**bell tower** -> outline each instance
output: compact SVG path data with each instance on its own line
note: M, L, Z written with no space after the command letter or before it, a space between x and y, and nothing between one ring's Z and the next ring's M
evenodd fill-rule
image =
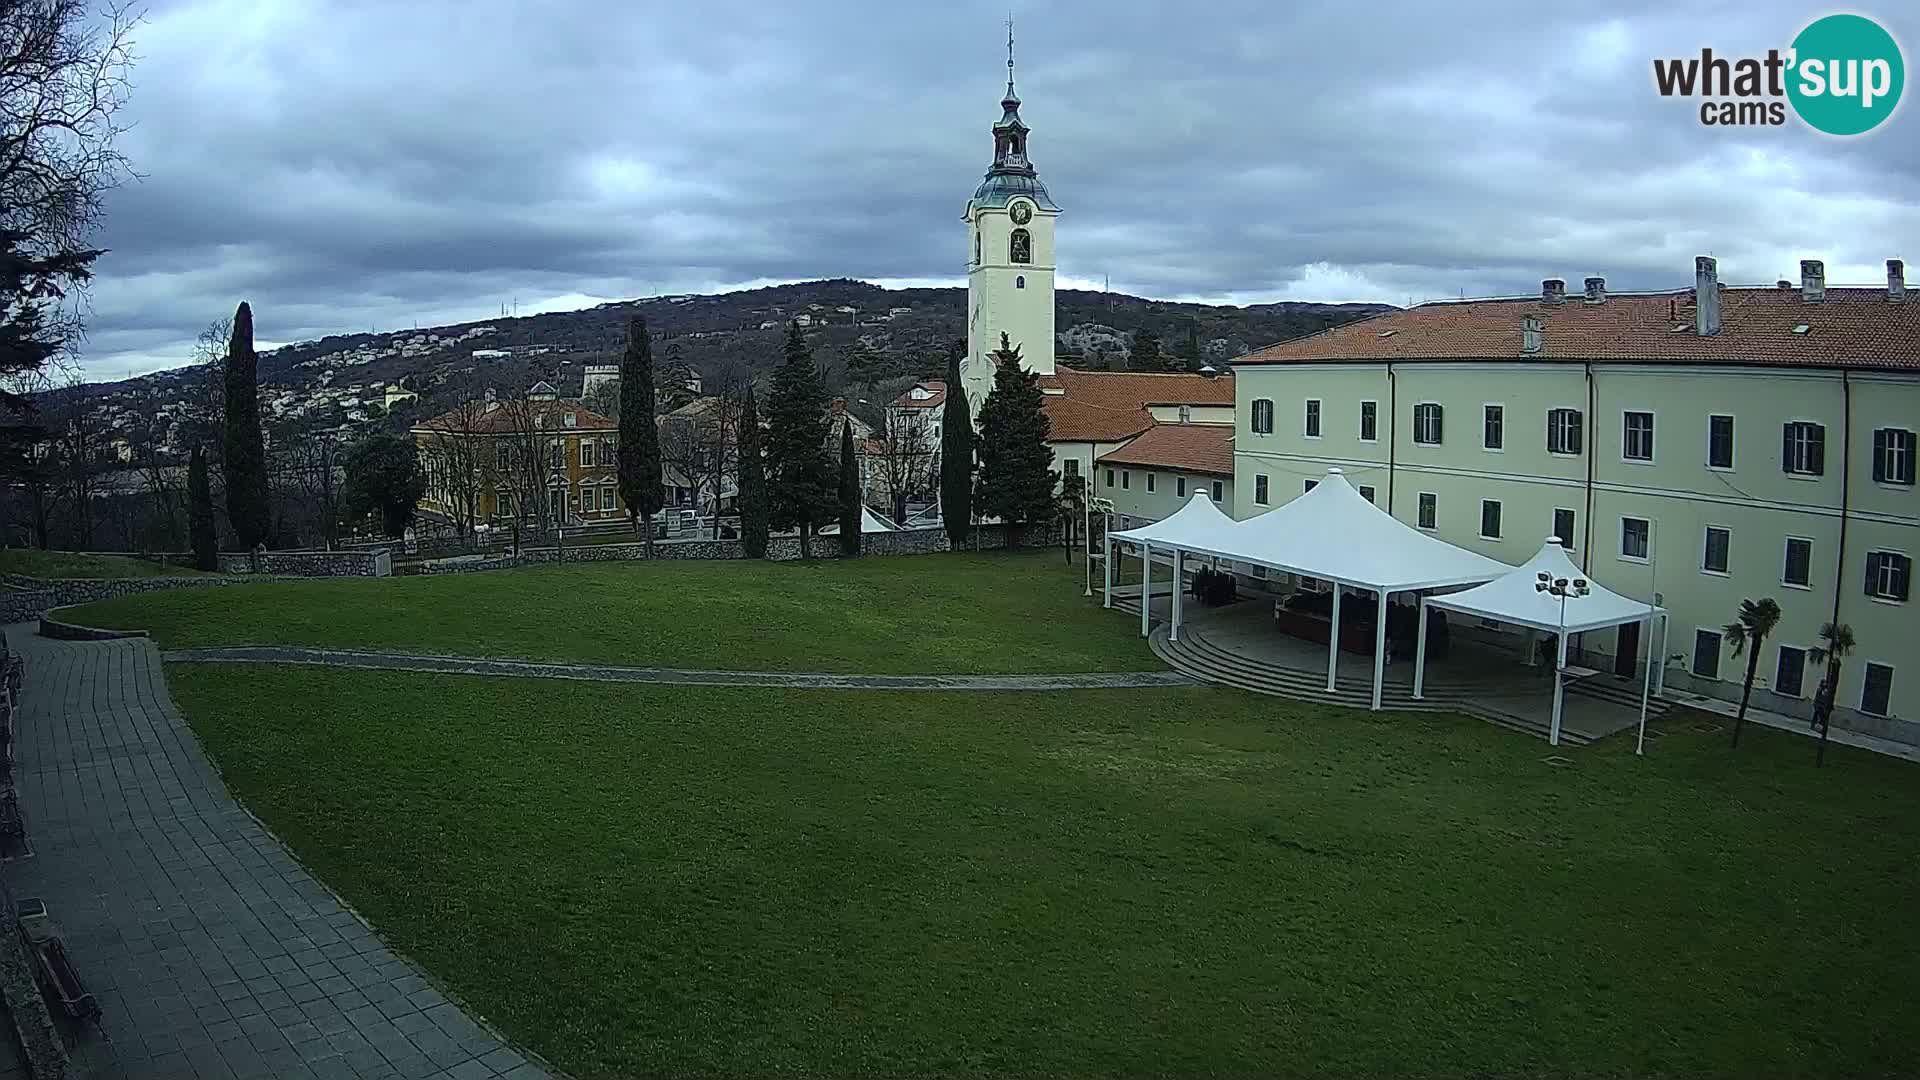
M1055 326L1054 220L1060 211L1041 182L1028 155L1028 128L1019 115L1020 100L1015 92L1012 24L1009 20L1006 88L1000 120L993 125L994 159L966 207L968 255L968 354L962 374L970 400L976 410L992 383L993 362L990 354L999 348L1002 332L1019 349L1023 368L1045 375L1054 372Z

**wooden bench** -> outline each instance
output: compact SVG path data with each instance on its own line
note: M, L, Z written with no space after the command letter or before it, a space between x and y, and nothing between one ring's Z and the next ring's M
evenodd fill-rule
M37 977L46 998L68 1016L76 1020L97 1018L102 1013L97 1000L86 988L68 956L60 930L47 914L44 904L33 901L23 901L20 906L20 932L35 964ZM27 910L30 904L37 908L33 913Z

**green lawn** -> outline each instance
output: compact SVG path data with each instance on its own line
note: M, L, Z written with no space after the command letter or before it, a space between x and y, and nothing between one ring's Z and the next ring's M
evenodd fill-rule
M621 561L438 576L256 584L231 589L158 592L90 604L72 611L70 620L97 627L151 630L162 647L288 644L427 653L697 668L894 673L1009 673L1154 669L1159 666L1137 633L1137 621L1082 598L1085 564L1065 565L1059 551L939 555L800 563L748 561Z
M1809 740L1752 729L1740 749L1676 723L1637 760L1626 737L1569 753L1571 768L1549 767L1544 743L1465 719L1349 713L1208 688L1003 695L696 689L178 663L167 672L180 703L238 794L384 933L505 1031L583 1079L622 1075L1897 1075L1920 1062L1920 769L1836 747L1818 771ZM851 590L863 567L793 569L795 588ZM516 588L519 603L588 579L567 570ZM1036 620L998 649L1016 655L1050 628ZM457 579L470 603L508 578ZM628 621L604 595L591 608L604 623ZM574 635L609 641L591 620Z
M195 575L200 571L177 566L128 557L79 552L44 551L35 549L9 548L0 550L0 573L25 575L42 578L80 578L95 579Z

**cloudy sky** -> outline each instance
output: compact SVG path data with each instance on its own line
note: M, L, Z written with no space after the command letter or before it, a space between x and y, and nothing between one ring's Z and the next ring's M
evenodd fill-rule
M638 296L847 275L890 284L961 283L965 256L960 210L991 156L990 131L1004 79L1004 4L517 1L153 0L139 33L128 153L143 177L112 197L84 362L91 378L115 378L184 362L199 329L250 299L263 343L490 317L517 299L522 314ZM1059 203L1060 279L1155 297L1220 301L1409 299L1531 291L1542 276L1606 275L1612 288L1690 285L1692 256L1712 252L1729 281L1796 277L1799 257L1824 257L1832 281L1883 281L1883 261L1920 235L1920 122L1913 102L1871 135L1839 141L1804 128L1703 128L1695 105L1656 97L1651 58L1780 48L1826 7L1776 3L1442 4L1260 3L1177 5L1145 0L1050 5L1016 0L1019 84L1035 162ZM1889 26L1915 62L1920 16L1905 1L1872 0L1857 9Z

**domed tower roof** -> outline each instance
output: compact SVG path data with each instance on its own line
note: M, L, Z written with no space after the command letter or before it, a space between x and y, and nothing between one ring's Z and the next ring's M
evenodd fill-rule
M1015 196L1025 196L1043 210L1058 211L1045 186L1038 178L1027 153L1028 128L1019 115L1020 100L1015 91L1012 31L1009 24L1008 53L1008 77L1006 91L1001 102L1003 115L993 126L995 149L994 161L968 204L968 215L978 208L1004 208Z

